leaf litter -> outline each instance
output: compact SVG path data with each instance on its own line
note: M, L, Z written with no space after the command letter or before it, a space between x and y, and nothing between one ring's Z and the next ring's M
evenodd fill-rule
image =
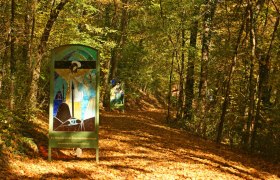
M0 165L1 172L0 179L169 179L242 179L280 179L280 165L270 163L260 158L247 155L241 152L231 150L229 147L222 145L218 146L214 143L192 135L182 130L173 128L168 126L165 121L165 112L162 110L150 110L142 111L130 110L124 112L114 111L108 112L102 111L100 115L99 140L99 153L100 160L98 164L95 160L95 149L83 149L82 157L78 158L73 156L73 149L56 149L52 155L53 161L49 162L47 159L47 143L43 142L37 146L41 156L31 157L24 157L17 155L8 158L7 162ZM41 127L48 127L47 118L41 117L37 120ZM44 133L47 135L48 128L44 128Z

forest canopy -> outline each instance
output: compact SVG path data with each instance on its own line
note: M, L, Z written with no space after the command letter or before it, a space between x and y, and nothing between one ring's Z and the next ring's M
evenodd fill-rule
M125 85L127 99L131 106L145 96L153 96L166 105L167 119L168 123L176 124L192 133L217 142L244 149L253 153L259 153L266 157L276 159L280 157L280 56L280 32L279 28L280 8L279 0L147 0L28 0L24 1L14 0L0 0L1 29L0 40L0 86L1 106L0 127L5 127L7 122L13 124L13 119L20 114L19 121L29 121L38 110L47 110L49 102L50 60L50 51L56 47L67 44L82 44L98 49L100 57L101 73L101 87L100 102L103 107L108 107L109 99L109 85L111 79L120 79ZM5 118L7 113L13 113L12 118ZM1 135L5 128L0 128Z

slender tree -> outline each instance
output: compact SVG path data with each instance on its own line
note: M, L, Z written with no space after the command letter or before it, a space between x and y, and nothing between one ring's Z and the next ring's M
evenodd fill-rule
M129 5L127 0L123 0L122 2L121 15L121 20L119 29L120 33L120 34L117 38L117 44L116 48L114 48L112 52L111 63L110 79L114 79L116 76L117 69L118 65L118 62L121 58L122 50L126 43L127 39L127 35L128 17L128 7Z
M9 56L10 49L11 35L10 19L7 17L10 17L10 10L8 13L8 10L11 5L12 4L8 3L1 2L1 7L4 9L0 9L5 13L6 16L3 15L2 21L1 24L4 30L5 30L3 35L2 38L3 46L1 46L1 54L3 53L3 55L1 55L1 61L0 78L0 95L4 97L5 95L6 97L6 90L5 92L6 87L4 85L8 78L9 74L10 71L9 66L10 61Z
M217 135L216 142L219 143L221 142L222 137L222 133L225 120L225 117L227 112L227 108L230 101L230 96L229 98L230 93L231 83L235 69L238 53L239 48L240 44L246 21L248 14L248 7L250 6L247 6L244 13L240 29L239 30L238 37L234 48L234 52L232 60L229 68L229 72L227 76L226 87L224 96L224 100L222 106L222 110L218 127L217 131Z
M184 97L184 80L185 62L185 55L186 41L185 37L186 31L185 25L186 21L186 11L183 7L181 14L181 57L179 73L179 92L177 108L177 110L178 108L176 117L178 120L182 120L183 115Z
M41 66L44 55L46 51L47 44L50 34L51 31L54 24L57 19L59 14L64 7L70 0L61 0L59 4L53 9L51 9L50 15L43 32L41 37L40 42L37 49L37 53L34 60L34 65L32 68L32 72L30 88L29 96L30 102L30 108L33 109L35 108L37 103L38 83L40 75L41 70Z
M199 3L194 5L194 10L192 16L191 26L190 31L190 39L188 55L187 71L186 75L185 96L184 118L187 122L188 121L192 119L193 111L192 107L194 96L194 72L195 72L194 68L194 64L197 57L197 44L198 26L199 20L198 18L201 4Z
M204 137L206 133L207 122L205 121L205 117L207 113L206 109L207 103L206 99L207 93L207 87L208 69L208 65L210 54L210 47L211 37L213 25L213 20L217 5L218 1L219 0L206 0L205 3L205 10L203 18L202 37L201 61L200 68L199 95L198 93L199 98L199 102L200 122L200 127L202 126L203 131L202 133Z
M210 47L209 49L211 38L212 28L213 24L213 20L217 5L218 1L219 0L206 0L205 3L205 10L203 20L202 40L202 48L201 55L202 53L201 62L200 78L199 87L199 97L202 98L202 101L205 101L206 94L207 88L207 64L209 60L209 53Z
M13 109L14 109L15 101L15 81L16 65L15 48L15 39L16 41L15 32L15 18L16 4L15 0L12 0L11 3L11 15L10 24L11 28L10 45L10 82L10 108Z
M274 29L271 36L270 44L267 51L265 55L260 55L259 60L259 75L258 88L257 99L256 112L256 116L253 123L254 127L252 131L251 150L254 150L257 133L261 119L261 107L262 105L267 106L270 104L269 85L268 86L270 67L270 54L272 46L279 24L279 17L278 15L275 22Z

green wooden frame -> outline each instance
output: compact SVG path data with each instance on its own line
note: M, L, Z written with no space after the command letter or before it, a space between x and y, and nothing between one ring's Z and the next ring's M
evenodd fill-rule
M88 46L77 44L70 44L68 45L60 46L52 50L51 62L50 87L50 93L49 116L49 139L48 156L48 160L51 160L52 148L96 148L96 162L99 162L99 148L98 143L99 139L98 135L99 129L99 81L100 77L99 55L97 50ZM72 132L64 131L53 131L53 123L54 115L53 117L54 101L54 81L55 61L62 57L58 57L59 51L67 52L69 50L67 49L71 50L75 49L80 50L84 50L90 53L94 53L95 59L94 60L96 64L96 81L95 112L95 121L94 131L82 131L76 132L70 131Z

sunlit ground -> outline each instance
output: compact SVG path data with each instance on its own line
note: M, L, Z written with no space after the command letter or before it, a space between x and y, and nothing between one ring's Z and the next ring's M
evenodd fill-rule
M59 151L54 151L53 156L56 157L53 161L49 162L46 157L34 158L10 158L7 166L0 175L1 179L22 179L26 178L37 179L122 179L215 179L280 179L280 165L276 165L270 164L260 159L250 157L231 151L225 147L218 148L215 144L208 141L197 138L181 130L170 128L165 123L164 111L130 111L125 113L113 112L102 112L100 120L100 139L99 143L100 153L100 163L95 163L95 149L84 149L83 154L81 158L72 157L73 149L66 149ZM40 121L40 126L44 128L47 133L48 122Z

